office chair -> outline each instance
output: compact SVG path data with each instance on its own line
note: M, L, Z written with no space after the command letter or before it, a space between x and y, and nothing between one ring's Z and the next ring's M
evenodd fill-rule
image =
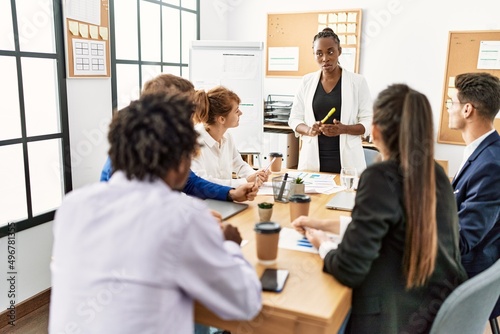
M367 148L364 147L363 149L364 151L365 159L367 167L378 161L380 161L381 154L375 149Z
M458 334L483 333L491 313L500 295L500 260L497 260L495 264L486 270L463 283L454 290L445 300L438 312L431 329L430 334L451 333Z

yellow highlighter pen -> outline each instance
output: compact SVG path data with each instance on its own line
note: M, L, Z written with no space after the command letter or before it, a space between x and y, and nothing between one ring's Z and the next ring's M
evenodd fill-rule
M334 106L328 113L321 121L322 124L323 122L323 124L335 113L336 109Z

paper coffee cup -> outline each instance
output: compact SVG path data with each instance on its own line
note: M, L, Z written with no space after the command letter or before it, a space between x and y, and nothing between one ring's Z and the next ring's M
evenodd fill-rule
M257 257L260 263L264 265L270 265L275 263L277 258L278 252L279 232L280 234L281 227L278 223L272 222L263 222L255 224L254 228L256 235L256 245Z
M276 173L280 172L281 170L283 155L282 153L276 152L273 152L269 153L269 158L271 162L274 158L276 158L270 167L270 171Z
M290 213L290 221L292 222L297 218L302 215L307 216L309 212L309 209L311 200L310 196L302 194L297 194L289 197Z

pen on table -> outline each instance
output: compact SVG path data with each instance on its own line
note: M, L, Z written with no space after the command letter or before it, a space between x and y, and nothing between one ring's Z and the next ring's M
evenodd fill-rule
M277 200L280 201L282 200L283 194L285 189L286 183L288 177L288 173L285 173L283 177L282 184L278 196Z

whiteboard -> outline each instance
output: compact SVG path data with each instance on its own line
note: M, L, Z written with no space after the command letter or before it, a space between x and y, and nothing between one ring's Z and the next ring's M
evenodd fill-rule
M189 69L190 81L194 84L195 88L208 90L218 85L222 85L236 93L241 98L240 107L242 113L238 127L227 130L234 139L239 153L260 153L262 148L263 126L263 42L217 41L200 40L202 41L192 41L190 49L190 65Z

